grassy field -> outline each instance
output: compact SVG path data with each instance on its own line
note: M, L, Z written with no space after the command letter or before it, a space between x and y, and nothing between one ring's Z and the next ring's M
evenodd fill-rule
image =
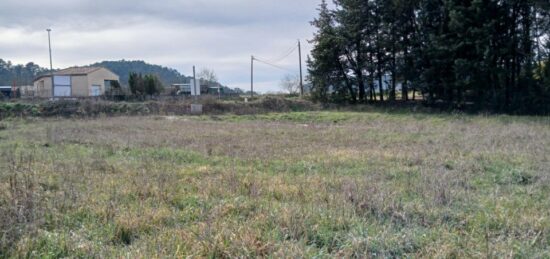
M193 117L150 116L86 119L11 119L0 122L0 257L125 257L129 258L174 257L491 257L549 258L550 252L550 118L389 113L373 112L313 112L236 116L232 115Z

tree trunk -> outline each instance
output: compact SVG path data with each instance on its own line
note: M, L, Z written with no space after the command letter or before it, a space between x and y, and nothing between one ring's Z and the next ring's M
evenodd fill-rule
M357 56L356 61L357 59L355 71L358 83L359 93L359 101L364 103L366 94L365 89L365 85L363 73L363 56L361 42L361 38L358 38L356 41Z
M408 73L405 73L405 74L402 86L402 100L404 101L408 101L408 77ZM405 43L404 51L405 69L408 71L410 68L410 64L408 54L408 40L406 40ZM405 39L407 39L407 35L405 35Z
M391 101L395 101L396 99L396 57L396 53L395 40L392 44L392 54L391 65L392 81L390 93L389 98ZM395 39L395 37L394 36L394 41Z
M357 102L357 99L355 91L354 91L351 83L346 73L342 63L340 61L339 63L340 73L341 73L347 88L349 92L353 103Z
M384 100L384 94L382 80L382 72L383 74L382 67L382 63L380 49L378 49L377 52L377 72L379 89L380 101L383 102Z
M370 101L372 102L376 101L376 97L374 81L375 81L375 75L374 77L375 72L372 65L374 64L373 54L372 51L369 51L369 58L368 60L371 65L368 69L369 71L369 85L370 91L369 89L370 95Z
M366 93L365 90L365 84L363 74L361 70L359 69L355 71L357 79L357 82L359 90L359 101L362 102L365 100Z
M408 101L408 91L407 87L408 82L405 80L404 82L403 80L402 87L402 101Z

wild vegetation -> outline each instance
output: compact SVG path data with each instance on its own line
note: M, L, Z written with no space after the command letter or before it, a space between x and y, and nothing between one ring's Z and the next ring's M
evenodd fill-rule
M213 115L230 113L235 114L253 114L275 112L305 111L320 110L322 107L307 101L296 99L291 99L269 96L257 99L246 103L240 98L225 99L221 101L211 96L204 96L196 101L190 98L185 99L181 98L172 99L169 97L163 100L154 100L143 102L118 102L86 99L82 100L46 101L40 100L36 102L25 101L7 102L0 102L0 120L8 118L19 117L62 117L83 118L103 116L169 115L187 115L191 113L190 108L190 103L198 103L202 104L204 113Z
M160 116L81 119L16 118L0 121L0 257L237 257L490 257L550 258L550 122L547 117L480 116L389 112L381 109L368 112L307 112L189 117Z
M324 0L319 9L319 16L312 24L318 29L313 40L314 47L309 62L309 72L313 86L312 96L322 101L376 102L402 100L406 101L421 94L427 104L460 108L469 107L473 109L513 113L550 114L550 2L534 0L487 1L465 0L422 0L418 1L404 0L391 1L369 0L335 0L332 10Z

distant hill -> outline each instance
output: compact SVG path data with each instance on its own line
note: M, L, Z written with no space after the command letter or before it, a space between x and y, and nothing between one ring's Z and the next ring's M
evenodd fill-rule
M105 61L93 64L90 66L99 66L107 68L115 73L120 76L120 83L124 85L128 85L129 74L132 72L144 74L153 74L158 76L162 83L166 86L176 83L181 83L189 81L189 77L184 76L174 69L157 65L150 64L143 61L133 61L122 60L118 61Z
M162 83L166 86L176 83L188 82L189 78L179 73L177 70L170 68L157 65L149 64L143 61L131 61L121 60L119 61L104 61L89 65L92 66L101 66L107 68L120 76L120 81L122 85L127 85L130 72L133 72L145 74L154 74L158 76ZM24 65L14 64L10 61L0 59L0 85L11 86L14 82L18 85L32 85L34 79L40 75L48 73L49 69L41 67L31 62Z
M150 64L140 60L134 61L121 60L119 61L104 61L88 65L91 66L97 66L104 67L119 75L121 84L128 87L129 74L132 72L144 74L154 74L160 79L164 86L169 86L175 83L186 83L190 81L191 77L183 75L174 69L158 65ZM32 85L35 78L41 75L48 73L49 69L41 67L31 62L30 62L25 65L16 65L2 59L0 59L0 86L10 86L15 82L16 85ZM232 89L219 83L212 83L212 86L217 87L222 87L224 93L239 93L243 90L236 89Z

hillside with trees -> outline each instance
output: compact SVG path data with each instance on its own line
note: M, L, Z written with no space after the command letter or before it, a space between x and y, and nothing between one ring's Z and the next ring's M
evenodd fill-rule
M122 85L128 86L129 78L130 74L133 73L146 75L147 74L156 75L162 84L166 86L176 83L181 83L189 81L189 77L183 75L174 69L162 66L150 64L143 61L133 61L121 60L119 61L105 61L93 64L90 66L99 66L104 67L112 71L120 76L120 81Z
M421 95L427 105L515 113L537 113L548 114L550 110L550 5L548 1L528 0L517 0L506 1L410 0L384 1L378 0L336 0L333 10L323 1L319 9L319 16L311 23L317 29L313 39L314 48L308 61L313 98L321 101L372 102L407 100Z
M128 86L129 75L132 73L145 74L156 75L163 85L170 85L174 83L180 83L189 81L189 78L179 73L177 70L170 68L157 65L149 64L143 61L130 61L123 60L119 61L105 61L89 65L92 66L100 66L108 69L120 76L120 83L125 86ZM20 64L15 65L10 61L6 61L0 58L0 85L11 85L15 82L16 85L32 85L34 79L38 76L47 73L49 69L41 67L34 63L30 62L24 65Z
M143 61L131 61L122 60L118 61L104 61L92 64L89 66L96 66L105 67L120 76L120 84L123 88L134 89L132 93L138 96L158 94L163 88L176 83L188 83L191 78L183 75L174 69L158 65L150 64ZM10 86L14 84L19 85L32 85L35 78L41 75L48 73L49 69L40 67L31 61L25 65L15 65L10 61L5 61L0 58L0 85ZM244 90L230 88L220 83L214 71L210 69L204 69L198 72L197 76L206 87L220 88L221 94L241 94ZM133 88L130 85L130 75L137 77L142 76L143 80L148 79L148 85L153 85L156 87L148 87L149 91L142 90L140 84L136 84ZM210 94L218 94L217 90Z
M0 59L0 85L6 86L10 86L14 84L19 85L32 85L34 78L39 75L44 73L48 70L39 66L32 62L30 62L24 65L20 64L15 65L11 62Z

